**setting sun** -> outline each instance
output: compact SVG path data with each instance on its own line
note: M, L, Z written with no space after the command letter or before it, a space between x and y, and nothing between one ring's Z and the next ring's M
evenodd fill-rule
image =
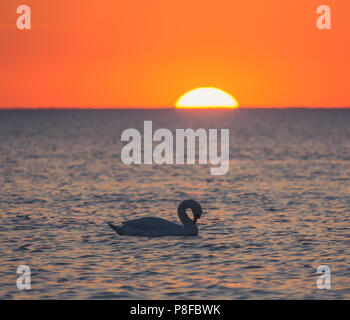
M210 87L204 87L202 88L197 88L187 92L178 99L174 105L178 108L238 108L238 102L231 95L224 91L216 88Z

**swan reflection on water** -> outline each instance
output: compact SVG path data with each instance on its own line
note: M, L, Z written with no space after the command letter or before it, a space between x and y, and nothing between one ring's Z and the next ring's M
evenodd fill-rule
M126 221L120 226L116 226L111 223L108 223L111 228L120 235L122 235L152 237L171 236L198 236L198 230L197 221L202 216L202 209L199 203L191 199L189 200L185 200L180 203L178 207L178 216L183 225L183 226L166 220L161 218L153 217L147 217ZM193 220L186 214L186 209L191 209L193 214Z

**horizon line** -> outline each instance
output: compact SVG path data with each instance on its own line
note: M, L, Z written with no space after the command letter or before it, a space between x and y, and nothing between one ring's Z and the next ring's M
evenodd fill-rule
M321 109L328 110L337 109L335 110L344 109L350 109L350 105L348 106L271 106L266 105L262 106L240 106L236 108L208 108L204 107L190 108L178 108L171 106L114 106L104 106L98 107L99 106L90 107L79 107L75 106L69 107L60 106L46 107L18 107L14 106L10 107L0 107L0 111L6 111L15 110L19 111L32 110L170 110L195 110L199 109L204 110L227 110L250 109Z

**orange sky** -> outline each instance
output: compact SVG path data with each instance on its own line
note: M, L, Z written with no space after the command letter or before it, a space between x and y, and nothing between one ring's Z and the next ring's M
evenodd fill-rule
M235 96L242 106L282 106L341 107L350 106L350 0L137 0L20 0L0 1L0 107L151 107L172 106L178 97L188 90L202 86L213 86L224 90ZM322 4L329 4L332 10L332 31L321 31L316 28L316 7ZM22 4L30 5L32 12L32 30L16 30L17 6Z

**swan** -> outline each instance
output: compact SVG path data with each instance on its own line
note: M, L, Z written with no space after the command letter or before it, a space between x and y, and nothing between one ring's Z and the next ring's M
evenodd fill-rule
M191 199L189 200L185 200L180 203L178 207L178 216L183 225L183 226L160 218L152 217L146 217L123 222L121 226L116 226L108 222L108 225L116 232L120 235L122 235L152 237L173 236L194 236L198 235L197 221L201 216L203 212L199 203ZM186 209L191 209L193 214L193 220L190 219L186 212Z

